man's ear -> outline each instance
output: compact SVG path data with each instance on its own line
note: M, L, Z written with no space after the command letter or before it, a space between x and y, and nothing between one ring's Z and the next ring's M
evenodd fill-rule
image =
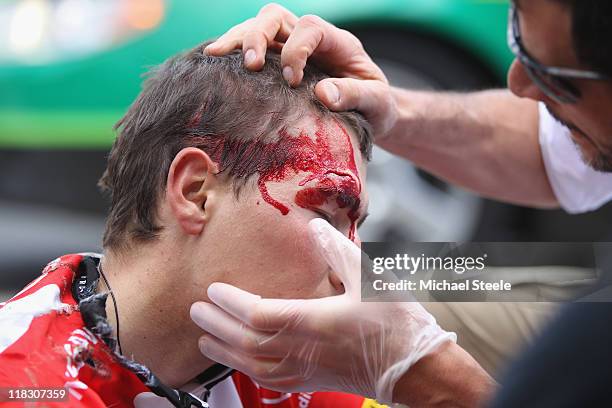
M201 233L209 215L205 210L207 201L210 197L212 188L216 183L217 166L205 152L197 148L191 147L183 149L177 154L172 162L168 173L166 193L166 198L170 208L184 232L191 235L197 235Z

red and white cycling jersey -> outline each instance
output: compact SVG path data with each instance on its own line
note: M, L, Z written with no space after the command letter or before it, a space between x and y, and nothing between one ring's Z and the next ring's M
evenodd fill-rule
M73 282L84 255L65 255L53 261L44 268L41 276L29 284L20 292L4 304L0 304L0 389L32 387L37 389L62 388L67 390L68 400L59 402L47 401L39 405L51 407L146 407L159 408L174 407L170 401L153 393L133 371L120 362L115 354L100 337L95 334L86 325L72 291ZM207 402L211 408L270 407L284 408L379 407L374 401L348 394L325 392L287 394L261 388L247 376L237 371L230 376L215 384L210 391ZM198 398L210 383L188 385L183 389ZM7 406L32 406L32 402L2 402ZM2 400L7 401L6 393Z

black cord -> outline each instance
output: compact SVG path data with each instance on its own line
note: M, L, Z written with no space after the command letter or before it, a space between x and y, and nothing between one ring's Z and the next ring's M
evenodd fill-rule
M105 283L105 284L108 288L112 298L114 307L116 321L117 343L119 350L119 354L123 355L122 349L120 341L119 328L119 320L117 304L113 291L109 284L107 279L104 274L102 268L102 264L100 260L99 266L99 270L102 277Z

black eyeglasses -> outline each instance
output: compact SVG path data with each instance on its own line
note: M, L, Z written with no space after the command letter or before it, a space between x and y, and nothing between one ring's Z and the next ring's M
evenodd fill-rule
M541 64L529 55L522 42L518 14L514 2L511 2L509 15L508 34L508 45L515 56L524 67L531 80L541 89L543 93L558 103L567 104L575 104L581 97L581 91L569 81L569 79L610 80L608 76L597 72L557 67L552 67Z

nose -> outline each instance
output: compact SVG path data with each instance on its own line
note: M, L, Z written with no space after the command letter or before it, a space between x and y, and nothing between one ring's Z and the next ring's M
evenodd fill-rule
M528 98L537 101L545 101L546 96L540 89L531 79L526 71L524 66L515 58L510 68L508 74L508 88L517 96L523 98Z

